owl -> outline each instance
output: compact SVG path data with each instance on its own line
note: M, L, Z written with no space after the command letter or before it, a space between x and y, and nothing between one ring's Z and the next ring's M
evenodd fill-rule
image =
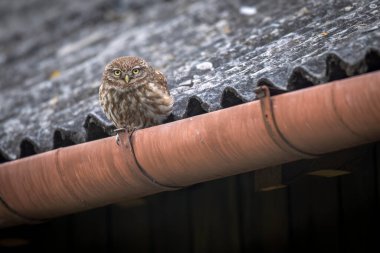
M156 125L161 123L171 114L174 100L170 94L165 76L160 72L156 70L143 59L135 56L124 56L113 60L107 64L104 70L99 91L99 99L102 109L109 120L111 120L118 129L125 129L130 133L135 130Z

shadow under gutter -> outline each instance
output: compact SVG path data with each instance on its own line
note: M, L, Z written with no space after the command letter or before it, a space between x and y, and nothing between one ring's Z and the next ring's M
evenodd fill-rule
M260 100L166 124L137 131L133 134L130 143L126 134L121 134L122 145L116 146L114 137L107 138L60 149L13 161L0 165L0 228L25 223L39 223L51 218L110 204L126 198L132 199L168 190L174 190L197 183L320 155L334 151L380 140L380 71L363 75L276 96L270 99L265 88L258 90Z

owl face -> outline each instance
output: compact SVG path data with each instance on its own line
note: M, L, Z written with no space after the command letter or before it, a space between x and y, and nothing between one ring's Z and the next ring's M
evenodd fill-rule
M119 90L128 90L137 88L142 85L145 85L145 78L151 70L151 66L144 60L138 57L130 56L126 56L115 59L106 65L103 75L103 79L105 79L109 85Z

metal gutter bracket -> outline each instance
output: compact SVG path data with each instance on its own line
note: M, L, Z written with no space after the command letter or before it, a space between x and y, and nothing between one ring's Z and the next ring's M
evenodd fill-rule
M272 139L275 144L284 151L301 157L310 159L319 157L317 155L311 154L298 149L287 140L281 132L276 122L275 116L273 112L273 108L270 93L268 86L264 85L257 87L254 91L260 100L262 118L265 124L266 129L269 135Z
M141 166L136 157L133 146L133 134L135 130L129 133L127 129L122 129L122 131L116 131L119 135L121 145L117 145L122 149L122 152L124 152L128 167L137 175L140 177L144 177L148 179L153 185L158 187L165 191L176 190L183 188L183 187L169 185L161 183L152 176Z

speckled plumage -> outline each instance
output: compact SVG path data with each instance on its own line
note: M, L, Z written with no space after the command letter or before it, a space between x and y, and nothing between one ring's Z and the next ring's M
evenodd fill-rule
M99 91L99 100L104 112L108 118L114 123L117 128L125 128L129 131L143 128L159 124L169 116L172 110L173 100L168 89L166 79L163 74L158 71L153 69L146 61L138 57L126 56L115 59L106 65L103 75Z

